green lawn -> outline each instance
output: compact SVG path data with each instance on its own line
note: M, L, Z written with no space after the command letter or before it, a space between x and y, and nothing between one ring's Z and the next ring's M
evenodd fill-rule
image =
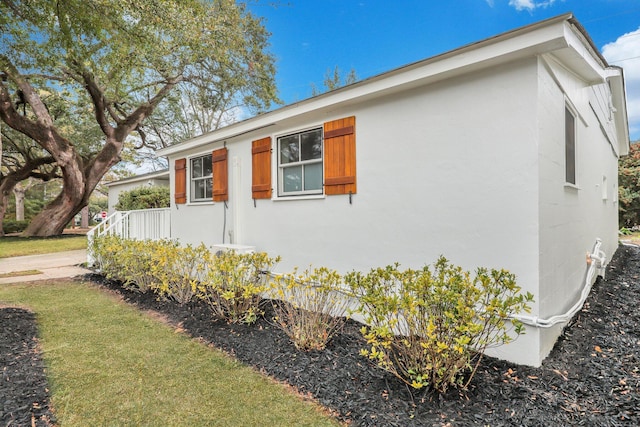
M68 235L44 238L28 238L13 236L8 236L0 237L0 258L17 256L41 254L71 250L86 249L87 245L87 238L83 235L72 236Z
M152 426L337 426L336 422L322 413L318 407L302 400L282 386L246 367L219 352L183 335L160 321L127 305L94 285L61 281L57 282L0 285L0 303L31 308L37 315L42 349L52 392L52 404L61 426L115 425Z

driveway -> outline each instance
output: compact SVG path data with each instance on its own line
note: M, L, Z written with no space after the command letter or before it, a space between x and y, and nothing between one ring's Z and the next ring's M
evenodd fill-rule
M32 270L37 270L39 273L27 275L17 275L13 277L0 277L0 284L45 280L61 278L66 278L85 274L91 271L80 266L80 264L85 263L87 259L86 250L82 249L80 250L67 251L48 254L23 256L6 258L0 258L0 276Z

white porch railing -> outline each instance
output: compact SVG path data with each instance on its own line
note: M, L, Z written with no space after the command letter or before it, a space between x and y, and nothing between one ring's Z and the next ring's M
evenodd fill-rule
M157 240L165 238L171 238L170 221L170 208L161 208L159 209L150 209L127 211L116 211L87 233L88 244L87 259L88 264L92 265L94 260L91 252L92 244L94 237L109 234L114 234L123 238L141 240Z

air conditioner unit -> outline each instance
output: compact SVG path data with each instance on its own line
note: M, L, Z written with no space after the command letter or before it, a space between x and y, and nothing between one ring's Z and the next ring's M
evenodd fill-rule
M223 252L233 251L239 254L254 253L255 251L255 246L242 245L236 244L217 244L212 246L213 252L217 255Z

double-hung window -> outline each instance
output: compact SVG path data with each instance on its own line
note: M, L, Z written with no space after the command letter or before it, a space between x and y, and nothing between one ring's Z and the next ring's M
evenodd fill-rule
M280 137L277 139L278 151L278 196L284 196L311 195L323 193L323 138L322 127Z
M195 202L212 201L212 154L191 158L190 161L190 190L190 201Z

